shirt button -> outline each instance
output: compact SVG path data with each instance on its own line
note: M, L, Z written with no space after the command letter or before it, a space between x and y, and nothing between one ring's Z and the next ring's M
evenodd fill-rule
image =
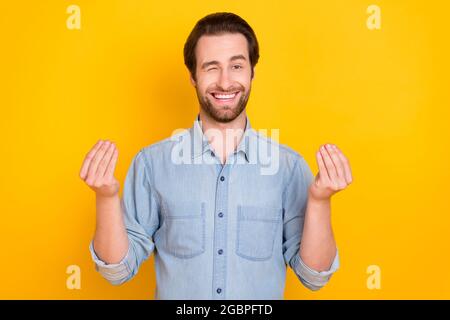
M223 250L221 249L220 250L219 248L218 253L220 256L223 252Z
M218 292L220 294L222 290L221 288L217 288L216 292L217 290L217 294Z
M224 181L225 179L224 175L223 177L222 175L220 178L221 181Z
M223 213L221 212L217 215L221 218L223 217Z

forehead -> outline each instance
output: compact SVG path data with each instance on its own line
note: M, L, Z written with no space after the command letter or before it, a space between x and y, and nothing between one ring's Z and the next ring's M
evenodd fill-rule
M230 57L237 55L243 55L248 58L248 45L246 37L240 33L227 33L219 35L204 35L199 38L196 48L196 56L198 64L200 64L206 61L215 60L223 62L228 61Z

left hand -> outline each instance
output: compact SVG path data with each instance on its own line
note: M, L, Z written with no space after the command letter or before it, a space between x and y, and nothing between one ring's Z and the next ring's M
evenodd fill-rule
M319 171L309 189L309 196L311 200L324 201L330 200L332 195L346 188L352 181L352 176L349 162L348 160L336 145L331 144L327 144L321 146L316 154L316 158L319 169Z

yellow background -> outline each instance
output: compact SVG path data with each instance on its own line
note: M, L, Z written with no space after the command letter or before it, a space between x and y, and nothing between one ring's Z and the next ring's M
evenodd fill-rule
M448 14L450 7L442 1L239 1L4 1L0 4L1 122L0 188L2 221L0 225L0 299L83 299L100 298L123 299L153 299L155 283L153 257L143 264L138 274L131 282L119 287L110 286L95 270L88 249L95 227L95 196L78 175L85 154L99 138L116 141L120 151L116 174L122 185L131 160L140 148L169 136L174 129L190 127L199 107L183 61L182 49L187 36L197 20L213 11L230 11L241 15L254 29L260 42L261 56L247 109L253 128L280 128L280 140L302 154L316 174L315 152L321 143L331 142L339 145L349 159L353 170L354 183L333 198L332 220L341 258L341 267L326 287L316 293L306 290L289 268L285 299L353 298L358 299L428 298L450 299L449 139L449 83ZM81 8L81 30L68 30L66 8L73 3ZM366 8L372 4L381 7L381 30L368 30ZM68 290L66 268L73 264L81 267L81 290ZM369 290L366 285L368 265L378 265L381 269L381 290Z

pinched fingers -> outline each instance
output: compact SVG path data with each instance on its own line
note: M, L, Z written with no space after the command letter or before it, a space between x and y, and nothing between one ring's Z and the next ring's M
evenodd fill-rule
M80 171L80 178L84 181L87 177L90 165L92 161L92 160L99 149L102 146L103 142L102 140L98 140L97 142L87 154L83 162L82 167Z
M337 154L341 160L341 161L343 165L345 179L347 183L348 184L352 183L353 179L351 169L351 167L348 159L337 146L335 146L336 148Z
M110 161L106 170L105 177L107 179L111 179L113 178L116 165L118 157L118 150L116 146L113 153Z
M96 173L97 177L101 178L102 177L104 176L108 166L110 162L115 149L115 146L113 142L111 142L106 150L106 151L103 157L99 163Z
M328 184L330 182L330 178L322 155L320 150L316 152L316 157L319 169L319 175L321 180Z
M345 188L347 184L345 179L345 175L344 166L342 161L338 154L338 151L336 145L332 144L328 144L327 143L326 148L331 158L336 170L337 174L337 178L336 182L339 189Z
M97 176L96 175L97 169L100 162L103 158L110 144L110 143L107 139L102 145L95 155L93 159L89 168L87 182L91 183L96 180Z
M327 171L329 176L329 181L328 185L336 191L341 190L347 187L352 181L352 176L350 166L348 160L337 146L333 144L328 144L320 146L320 154L321 154Z
M320 151L323 158L330 181L334 187L338 179L338 175L336 169L336 168L330 155L326 149L324 145L320 146Z

